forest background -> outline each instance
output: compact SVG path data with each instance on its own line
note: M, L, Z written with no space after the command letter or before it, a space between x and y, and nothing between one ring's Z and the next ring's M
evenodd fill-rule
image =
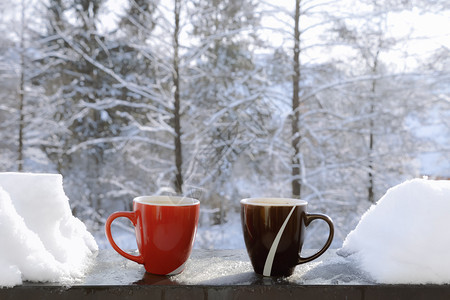
M383 195L389 187L414 177L450 178L450 3L445 0L296 0L279 2L248 0L122 0L82 0L12 1L0 0L0 171L47 172L63 174L65 187L74 215L83 221L99 241L104 239L103 228L106 217L113 211L130 210L132 197L150 194L181 194L201 199L201 216L196 248L241 247L239 228L239 202L242 198L258 196L293 197L308 200L310 212L326 213L334 220L336 228L334 247L338 247L366 209ZM309 230L308 247L321 247L327 228L314 223ZM129 224L116 222L117 228L129 235Z

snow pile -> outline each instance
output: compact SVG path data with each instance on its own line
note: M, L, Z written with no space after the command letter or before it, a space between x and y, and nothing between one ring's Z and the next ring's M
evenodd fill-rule
M60 282L64 284L70 284L82 278L90 264L97 247L96 242L83 223L72 215L67 197L64 193L61 174L0 173L0 286L12 286L20 284L24 281L53 282Z
M349 255L357 261L362 269L370 274L374 280L380 283L432 283L437 284L450 283L450 235L448 231L450 227L450 181L438 181L419 179L415 179L403 183L388 190L384 196L364 214L356 228L347 237L338 253L345 256Z

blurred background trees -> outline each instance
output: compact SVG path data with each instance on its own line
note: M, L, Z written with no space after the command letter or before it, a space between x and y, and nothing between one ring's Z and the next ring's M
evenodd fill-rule
M450 32L437 28L435 36L428 36L413 25L412 16L433 16L444 19L448 14L448 2L408 1L343 1L291 0L282 6L263 1L205 0L178 1L134 0L115 1L53 0L42 2L27 0L8 2L1 0L0 5L0 164L2 171L57 172L62 174L74 213L94 231L102 231L104 219L111 211L130 209L131 199L137 195L172 193L199 197L202 202L202 226L228 223L239 209L239 199L252 196L300 197L310 202L311 210L329 214L337 224L337 245L355 225L361 213L390 187L406 179L419 176L450 177L450 149L449 46L442 37Z

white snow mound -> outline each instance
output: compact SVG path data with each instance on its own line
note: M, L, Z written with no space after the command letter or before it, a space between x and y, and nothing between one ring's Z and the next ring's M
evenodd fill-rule
M419 179L414 179L398 185L388 190L385 195L364 214L355 229L349 233L338 253L351 256L359 263L361 268L372 276L374 280L380 283L415 283L421 284L432 283L437 284L450 283L450 181L442 181Z
M4 173L0 173L0 287L10 287L20 284L24 281L49 282L59 282L68 285L81 279L90 265L93 257L98 249L96 242L83 223L72 215L67 196L64 194L62 176L57 174Z

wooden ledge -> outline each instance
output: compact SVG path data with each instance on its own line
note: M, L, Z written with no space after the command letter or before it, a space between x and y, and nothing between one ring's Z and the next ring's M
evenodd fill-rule
M122 299L243 299L247 300L278 299L384 299L450 299L450 285L382 285L376 284L347 260L337 255L335 250L331 249L318 259L310 263L298 266L292 276L285 278L270 278L259 276L253 272L245 250L194 250L182 274L169 277L152 275L145 272L143 266L127 260L112 250L103 250L99 251L90 270L82 281L69 286L52 283L38 283L26 282L22 285L11 288L0 288L0 300L37 299L49 300L56 299L105 299L109 300Z

